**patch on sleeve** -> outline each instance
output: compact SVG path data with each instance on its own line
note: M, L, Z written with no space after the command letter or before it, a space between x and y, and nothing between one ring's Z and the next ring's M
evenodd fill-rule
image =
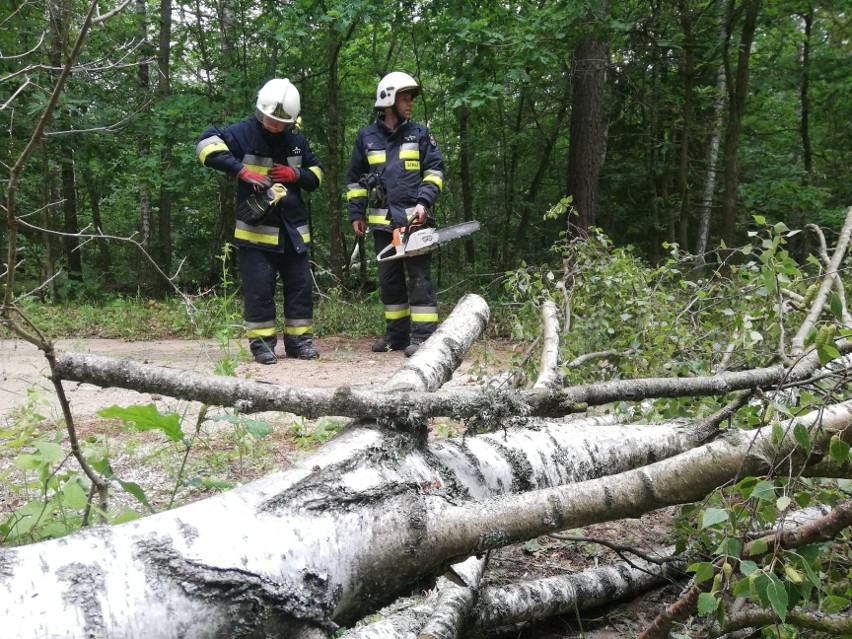
M429 136L429 142L434 149L438 146L433 134L430 131Z

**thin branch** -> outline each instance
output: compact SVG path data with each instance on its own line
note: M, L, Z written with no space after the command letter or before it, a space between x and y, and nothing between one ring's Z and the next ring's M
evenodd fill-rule
M822 229L815 224L807 224L806 229L810 230L818 237L819 243L819 253L821 261L826 268L830 268L831 260L829 256L827 245ZM835 283L840 300L841 306L841 317L844 324L847 328L852 326L852 317L848 310L843 282L840 278L836 278Z
M7 101L0 106L0 111L5 110L24 89L30 84L31 84L31 80L27 79L13 94Z
M770 553L785 549L797 548L810 544L831 539L841 531L852 524L852 500L843 502L825 516L801 526L769 535L748 543L744 548L740 558L736 559L729 556L724 557L724 561L737 563L740 559L747 559L757 554L755 550L760 548L760 554L764 553L768 544ZM694 585L679 599L657 615L648 627L639 635L637 639L666 639L674 623L684 620L696 612L699 594L709 591L712 584L710 580Z
M130 4L131 0L125 0L123 4L120 5L114 9L104 14L99 15L98 17L93 20L92 25L94 26L102 23L111 17L122 11L124 8Z
M852 232L852 205L847 210L847 216L838 238L834 253L825 273L822 284L806 317L791 344L792 355L797 356L803 352L805 339L819 318L828 299L829 293L838 277L838 269L846 254Z

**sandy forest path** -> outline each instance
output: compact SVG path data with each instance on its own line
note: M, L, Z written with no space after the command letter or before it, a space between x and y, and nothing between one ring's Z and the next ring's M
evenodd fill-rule
M304 388L334 388L342 386L377 388L405 362L403 352L373 353L370 348L374 339L332 337L314 340L322 358L310 361L282 358L274 365L259 365L249 359L243 341L233 340L226 351L212 340L180 340L126 341L114 339L81 339L57 340L56 347L58 352L80 352L119 358L130 358L143 363L212 374L224 360L234 363L236 376ZM35 401L40 414L52 421L62 419L58 401L48 374L47 362L40 350L27 342L0 338L0 419L6 419L30 401ZM147 404L154 402L161 408L182 412L187 403L167 397L155 396L117 388L102 388L93 385L66 382L65 387L75 419L93 417L99 410L115 405ZM475 373L478 369L478 351L475 347L468 355L448 385L456 386L476 383ZM510 347L502 344L500 350L505 354Z

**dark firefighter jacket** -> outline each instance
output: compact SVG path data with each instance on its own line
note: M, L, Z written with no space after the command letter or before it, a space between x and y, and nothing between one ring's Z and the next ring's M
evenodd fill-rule
M357 135L346 177L349 220L365 219L372 230L388 230L406 226L416 204L421 203L429 209L433 207L443 186L444 160L435 140L426 126L406 119L393 132L380 117L373 123L363 128ZM376 197L376 190L368 187L367 177L370 173L381 185L385 198Z
M286 245L284 233L288 234L297 252L303 253L310 242L307 208L301 194L302 189L311 192L320 186L323 176L322 165L311 150L304 135L296 129L277 134L268 133L255 117L251 116L225 128L209 127L199 138L195 153L202 164L236 177L244 167L266 175L274 164L284 164L300 171L296 183L286 184L287 195L254 226L237 219L233 243L282 253ZM237 207L255 192L253 186L238 179L236 199Z

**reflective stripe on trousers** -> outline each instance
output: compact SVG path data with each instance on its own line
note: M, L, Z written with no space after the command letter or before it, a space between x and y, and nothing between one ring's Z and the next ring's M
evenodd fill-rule
M378 262L378 270L381 298L385 308L386 326L386 337L389 341L397 343L406 343L410 340L421 343L436 330L438 321L436 290L431 279L432 253L402 259ZM378 231L374 233L376 254L392 242L392 234Z

